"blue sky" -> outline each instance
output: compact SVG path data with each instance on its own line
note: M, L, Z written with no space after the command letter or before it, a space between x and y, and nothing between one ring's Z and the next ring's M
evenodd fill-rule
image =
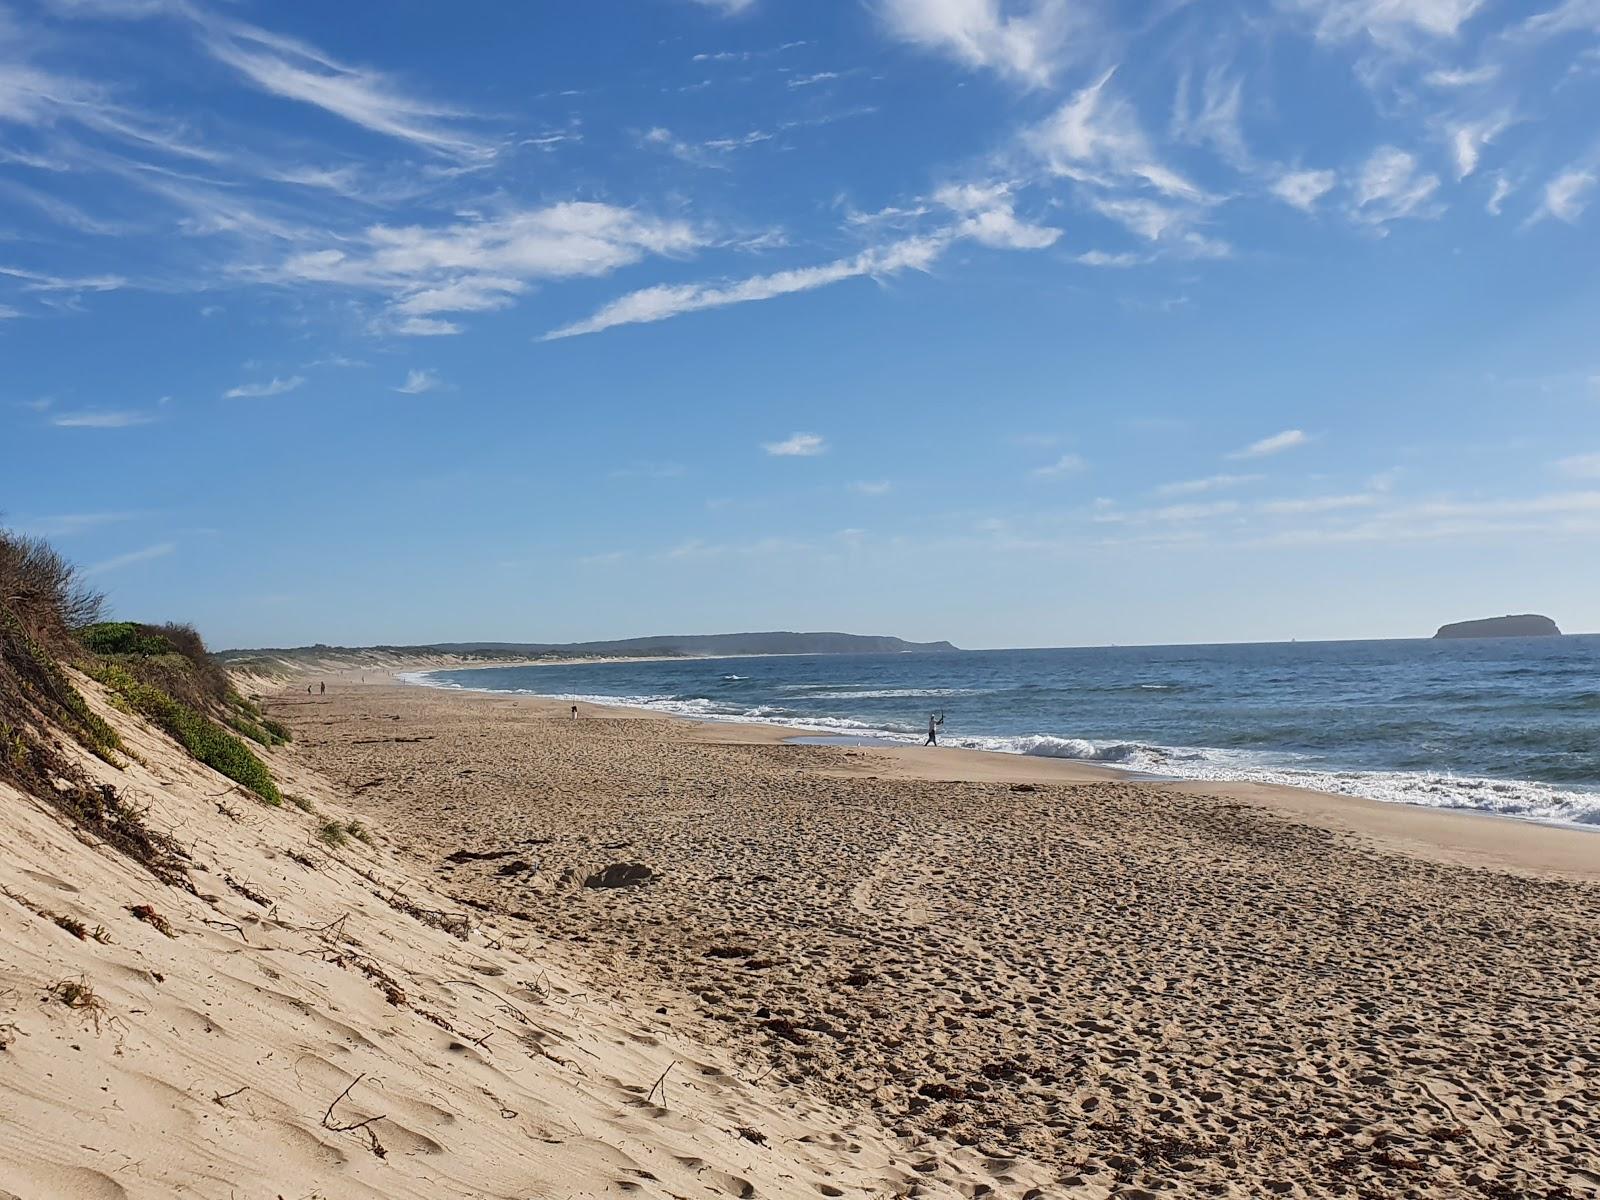
M189 3L184 0L0 0L0 510L82 562L125 617L193 619L216 645L580 638L758 628L836 628L991 646L1417 635L1448 619L1536 609L1574 630L1600 630L1600 12L1595 0L1291 0L1246 4L1056 0L614 0L518 5Z

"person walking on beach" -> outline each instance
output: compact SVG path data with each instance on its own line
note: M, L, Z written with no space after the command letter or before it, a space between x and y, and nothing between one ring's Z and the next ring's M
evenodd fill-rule
M578 706L575 704L571 706L571 719L576 720L578 716Z
M325 682L319 682L318 689L319 695L324 694L326 690L326 686Z
M937 730L943 721L943 713L939 714L930 714L927 738L925 742L925 746L937 746Z

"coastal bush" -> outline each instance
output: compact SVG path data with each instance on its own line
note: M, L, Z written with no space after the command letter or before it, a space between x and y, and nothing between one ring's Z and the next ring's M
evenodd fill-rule
M0 715L0 778L44 804L79 829L144 866L161 882L193 891L184 869L188 855L173 838L148 828L142 812L128 803L112 785L91 781L76 761L63 753L54 731L64 732L110 763L123 745L115 730L92 710L62 668L60 659L81 654L74 633L99 619L104 603L99 594L84 585L73 567L45 543L0 529Z
M124 666L103 661L91 668L91 673L135 711L151 720L177 741L195 758L256 793L265 803L281 805L282 797L265 764L237 737L200 712L170 695L161 688L138 678Z
M132 622L99 622L85 627L78 632L78 640L83 647L93 653L104 655L128 655L146 657L176 653L176 647L151 627Z
M0 607L9 612L33 641L56 654L70 648L72 633L100 619L105 607L104 595L86 583L76 568L41 538L25 536L0 528Z
M287 728L279 722L266 717L258 705L246 699L230 688L226 700L227 707L223 719L231 728L267 748L291 741L291 736Z

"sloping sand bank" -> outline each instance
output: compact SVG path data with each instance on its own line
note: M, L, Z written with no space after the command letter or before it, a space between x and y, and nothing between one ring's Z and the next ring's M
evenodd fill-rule
M486 914L442 895L371 819L351 832L342 790L308 767L294 746L270 756L284 792L311 801L316 813L268 808L191 760L156 730L110 709L93 683L77 681L138 757L120 771L90 760L93 771L148 807L147 822L175 834L190 851L196 895L160 884L129 859L83 840L33 800L0 786L0 1197L527 1197L926 1196L1023 1195L1051 1174L1027 1163L942 1155L888 1133L861 1107L841 1108L810 1091L780 1089L746 1053L707 1041L689 1000L620 973L586 971L583 953L543 943L528 923ZM339 846L317 836L332 821L346 828Z

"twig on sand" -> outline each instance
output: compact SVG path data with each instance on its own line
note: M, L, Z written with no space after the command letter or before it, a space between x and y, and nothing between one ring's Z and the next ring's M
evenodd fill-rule
M324 1128L337 1133L356 1132L363 1131L368 1135L370 1149L378 1158L387 1158L387 1152L380 1142L371 1126L387 1117L381 1114L352 1124L333 1124L333 1110L353 1089L365 1077L365 1073L359 1075L331 1102L322 1119L321 1123Z
M213 1102L221 1106L225 1107L225 1101L240 1094L248 1088L246 1086L242 1086L230 1092L223 1094L214 1094L212 1098Z
M444 979L440 983L454 985L470 986L484 992L497 1000L496 1009L506 1013L522 1024L533 1025L531 1018L521 1009L491 989L474 981L462 979Z
M666 1100L665 1083L667 1076L673 1067L678 1065L675 1059L661 1074L652 1086L646 1096L646 1102L649 1103L659 1089L661 1096L661 1107L665 1110L668 1106Z
M223 929L230 929L238 933L242 940L248 942L248 940L242 927L236 923L224 921L208 919L204 919L205 924Z

